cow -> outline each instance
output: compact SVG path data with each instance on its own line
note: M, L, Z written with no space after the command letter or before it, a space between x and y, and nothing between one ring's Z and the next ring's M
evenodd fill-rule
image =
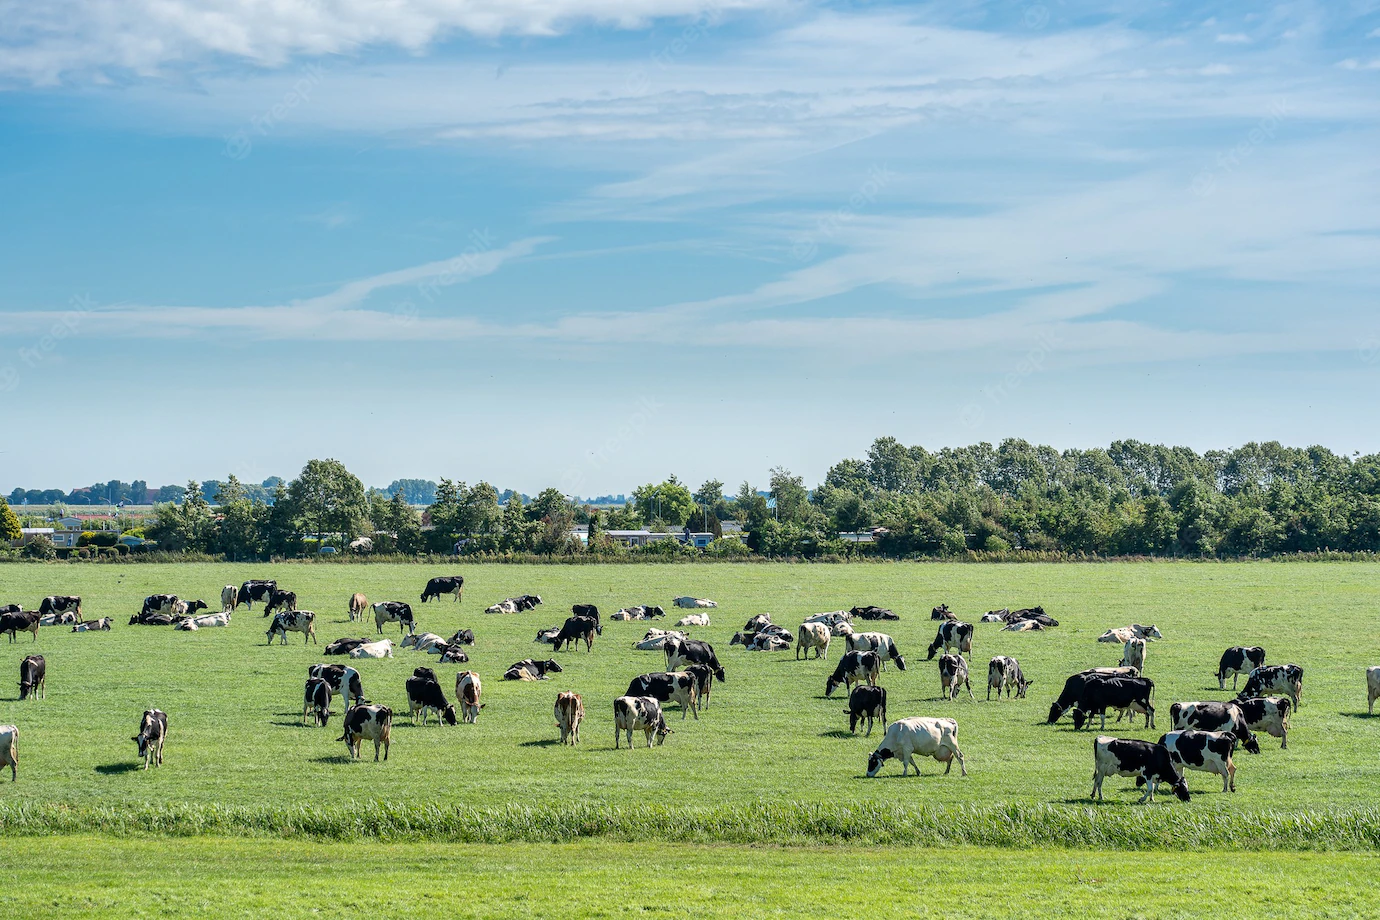
M1045 629L1045 626L1039 622L1034 620L1017 620L1004 626L1002 631L1041 631Z
M1036 606L1031 608L1024 608L1013 611L1006 609L997 612L1002 620L1010 624L1014 624L1025 621L1034 622L1040 629L1057 627L1059 622L1046 614L1042 606Z
M21 604L11 603L0 605L0 615L7 614L17 614L23 612Z
M420 602L425 603L434 598L438 600L443 595L448 594L452 595L457 603L461 602L462 597L464 580L463 576L453 575L455 576L437 576L429 579L420 596Z
M1143 639L1133 637L1124 643L1123 654L1119 667L1133 667L1143 674L1147 642Z
M584 617L592 619L597 623L601 622L598 607L593 604L573 604L571 610L572 615Z
M943 603L931 609L931 621L950 620L957 619L957 615L951 611L947 603Z
M442 663L465 663L469 661L470 657L461 647L454 645L447 644L436 647L430 651L440 654L439 661Z
M1373 666L1366 669L1367 688L1368 698L1368 715L1374 715L1373 711L1375 700L1380 697L1380 666Z
M949 718L910 717L897 720L890 725L877 749L868 758L867 777L875 777L883 764L890 759L899 759L903 766L903 777L912 768L920 775L919 767L913 761L913 756L930 757L946 765L945 774L949 774L954 758L959 761L962 776L966 776L966 765L957 741L958 726L956 720Z
M71 611L76 613L78 622L82 620L81 611L81 596L47 596L41 602L38 612L39 616L55 613L62 613Z
M461 706L462 718L464 722L472 724L476 722L480 711L487 704L481 703L482 689L482 684L478 674L467 670L456 673L455 694Z
M1253 731L1262 731L1270 735L1282 739L1281 749L1287 749L1287 739L1288 723L1291 704L1287 698L1273 697L1260 697L1236 701L1246 719L1247 726Z
M297 609L297 597L295 592L275 588L271 592L268 600L264 607L263 617L268 617L276 611L291 611Z
M162 614L154 613L145 615L141 613L135 615L130 618L129 625L138 625L161 626L175 625L179 621L169 614Z
M832 632L827 625L819 623L802 623L798 631L795 649L796 653L796 659L800 660L802 652L807 659L812 649L816 659L827 656L828 649L832 638Z
M975 700L971 687L967 662L960 654L945 654L939 658L939 670L941 681L941 696L948 701L954 701L962 688L966 687L970 696L970 700Z
M1236 792L1234 778L1236 769L1232 758L1239 740L1233 733L1190 730L1170 731L1161 736L1158 743L1168 750L1174 764L1182 769L1211 773L1221 776L1223 780L1223 792Z
M743 632L750 634L754 634L772 625L771 623L770 614L759 614L750 618L743 628Z
M703 641L691 639L674 639L668 641L663 647L667 660L667 671L673 671L685 664L706 664L713 670L715 678L720 682L725 682L725 673L711 644Z
M1094 714L1101 717L1101 728L1105 730L1106 709L1111 708L1145 715L1148 729L1154 727L1155 710L1150 701L1153 695L1154 682L1148 678L1138 677L1112 677L1092 680L1086 684L1072 716L1075 730L1081 730Z
M50 613L39 617L40 626L71 625L82 622L78 615L73 611L58 613Z
M1233 679L1233 692L1237 690L1238 678L1243 674L1248 676L1250 672L1265 665L1266 652L1263 647L1253 647L1235 646L1226 649L1221 657L1216 675L1219 682L1219 689L1225 690L1225 679L1229 674Z
M37 691L42 699L46 699L46 661L42 655L32 655L25 657L20 663L19 698L22 702Z
M1135 677L1139 674L1133 669L1127 668L1123 669L1097 668L1083 671L1068 677L1059 697L1051 704L1047 724L1054 724L1067 711L1077 706L1087 684L1117 677Z
M840 624L851 622L852 616L848 611L840 610L817 614L805 618L804 622L809 623L823 623L829 626L832 630ZM839 635L836 631L834 635Z
M1171 730L1193 729L1208 732L1229 732L1240 741L1249 754L1261 753L1258 742L1240 705L1234 702L1176 702L1170 706Z
M397 622L400 628L400 635L405 631L410 634L415 633L415 622L411 606L405 602L387 601L372 604L376 623L376 634L382 634L384 623Z
M438 635L430 633L424 633L410 635L403 638L400 644L402 648L414 648L415 650L440 654L440 648L446 645L445 641Z
M330 685L325 679L316 677L309 677L305 685L304 692L303 722L305 726L309 713L312 713L314 724L320 727L325 727L331 714L330 707L332 692Z
M680 618L675 625L679 627L707 627L711 625L711 620L709 614L691 614Z
M1137 777L1144 781L1146 789L1139 803L1153 802L1157 783L1164 782L1170 784L1175 795L1185 803L1191 798L1185 781L1175 766L1168 749L1161 744L1138 740L1119 739L1108 736L1097 736L1094 741L1095 767L1091 797L1094 801L1103 798L1102 787L1105 777L1111 775Z
M849 651L844 654L834 672L826 679L825 694L826 698L830 697L835 689L841 685L847 690L851 690L853 684L865 682L869 685L876 686L878 674L880 670L880 656L874 651Z
M112 621L110 617L105 617L95 620L82 622L72 626L70 630L74 633L92 631L110 631L112 627Z
M312 611L290 610L275 614L269 629L266 633L268 640L267 644L271 645L275 636L281 636L281 644L287 645L287 633L293 631L302 633L304 637L304 646L309 639L313 644L317 642L314 623L316 616Z
M643 674L631 681L625 695L631 697L651 697L662 703L675 702L681 707L683 720L688 710L698 721L698 696L695 676L688 673L672 672Z
M664 618L665 612L660 606L650 605L636 605L622 608L612 615L610 619L619 621L636 620L648 620L658 618Z
M17 612L19 613L0 614L0 633L8 633L11 644L17 640L17 633L21 631L31 632L35 643L40 626L40 617L37 613L29 612Z
M224 586L221 593L222 612L232 612L238 607L239 591L238 587L232 584Z
M344 734L338 740L346 743L351 759L359 759L361 743L365 740L373 740L375 747L375 761L378 762L380 745L383 750L383 760L387 762L391 740L392 710L386 706L371 704L359 704L347 710L344 719Z
M654 734L658 746L663 744L666 737L673 732L666 724L665 719L657 700L646 696L623 696L614 699L615 749L620 745L620 733L626 732L629 749L632 750L632 732L637 729L643 730L646 737L647 747L651 748Z
M226 627L230 624L231 615L228 611L223 613L186 617L174 625L175 630L194 631L203 628L211 628Z
M556 637L561 633L561 627L554 626L538 630L533 641L537 644L554 644Z
M271 596L273 591L277 589L277 582L273 580L247 580L240 586L236 600L236 610L241 605L247 605L251 611L255 601L267 603Z
M687 635L678 631L669 631L656 628L649 628L643 639L633 643L633 649L646 651L653 650L663 650L665 643L673 639L685 639Z
M383 639L378 641L364 643L350 650L348 654L353 659L381 659L393 657L393 645L390 639Z
M1107 630L1096 641L1107 643L1123 643L1132 638L1140 638L1149 641L1164 638L1159 630L1153 625L1148 626L1137 624L1133 624L1128 626Z
M684 673L694 677L696 692L697 708L706 708L709 704L714 677L713 669L709 665L697 664L692 664L685 667Z
M330 664L317 664L309 666L308 679L318 678L325 681L334 695L344 696L348 707L351 700L358 704L363 702L362 683L359 672L352 666Z
M17 766L18 762L17 749L18 728L14 725L0 725L0 770L5 766L10 766L12 773L12 782L17 781Z
M514 614L519 612L515 602L510 599L496 603L484 609L486 614Z
M422 725L426 724L431 711L436 711L438 723L443 722L449 726L457 723L454 705L446 699L440 684L433 671L429 668L420 667L414 670L414 674L405 680L405 687L409 703L410 715L414 725L418 711L422 716Z
M584 709L581 696L575 692L560 692L556 699L554 707L554 716L556 724L560 732L560 743L573 745L579 743L579 727L584 715Z
M896 621L901 618L890 609L872 605L854 606L849 612L852 617L869 621L883 620L888 621Z
M328 644L321 654L328 655L347 655L354 649L369 642L368 638L362 637L356 638L342 637Z
M841 624L842 634L847 648L860 651L876 651L882 659L882 667L885 671L887 660L893 661L901 672L906 670L905 662L891 636L878 632L855 633L850 624Z
M369 608L369 603L366 595L359 592L354 592L351 596L346 607L350 621L356 621L364 619L365 611Z
M711 600L696 598L687 596L675 597L672 602L675 607L685 609L710 609L717 608L717 603Z
M1025 679L1021 668L1017 659L1006 656L994 656L989 663L987 698L990 702L992 691L996 690L999 701L1004 690L1010 699L1014 688L1016 698L1025 698L1027 688L1034 682Z
M971 656L974 629L972 625L959 620L948 620L941 622L935 639L928 648L927 660L932 660L941 647L946 654L953 648L957 648L959 652Z
M870 736L875 719L881 719L885 730L887 723L887 692L885 688L867 685L858 685L851 690L848 701L848 708L843 711L849 716L849 732L855 734L859 724L865 719L867 723L866 736Z
M450 645L464 645L473 646L475 643L475 635L473 631L469 629L460 629L455 632L446 643Z
M517 607L518 612L534 609L543 603L541 597L537 595L524 594L513 598L509 598Z
M982 615L979 620L980 623L1006 623L1006 614L1009 612L1003 609L999 611L991 611ZM933 619L939 619L937 616Z
M184 609L179 609L181 602L177 595L169 594L156 594L147 596L143 602L140 615L142 617L154 614L164 614L179 615L185 613Z
M563 645L568 645L571 649L577 648L580 641L585 643L587 652L592 650L592 644L595 636L602 634L602 628L597 622L589 618L574 616L567 619L552 641L554 651L559 651Z
M1287 695L1295 709L1299 708L1302 689L1303 671L1301 666L1294 664L1286 664L1260 667L1251 671L1244 688L1238 696L1238 700L1262 696L1266 693L1281 693Z
M730 645L742 644L747 651L779 651L790 650L792 646L791 640L765 631L750 635L736 632L730 641Z
M547 675L551 673L560 673L564 669L554 660L538 661L531 659L524 659L511 666L502 676L503 680L535 681L548 679Z
M166 738L168 721L166 714L157 708L143 712L138 734L131 739L138 745L138 756L143 758L145 771L149 768L151 761L157 766L161 766L163 762L163 749Z

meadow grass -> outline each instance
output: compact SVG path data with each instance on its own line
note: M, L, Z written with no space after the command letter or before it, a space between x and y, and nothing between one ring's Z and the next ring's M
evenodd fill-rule
M997 846L1321 848L1372 849L1380 838L1380 720L1366 718L1364 666L1380 662L1373 616L1380 603L1380 565L1147 563L1070 565L453 566L467 578L465 601L416 602L430 568L402 565L11 565L0 568L0 600L33 608L46 593L82 594L86 617L114 616L111 633L73 634L57 627L0 647L0 673L16 681L18 659L37 650L49 659L48 699L18 704L13 681L0 700L0 721L20 726L21 781L0 783L0 827L10 833L81 832L423 837L473 841L677 838L795 843L857 840ZM486 708L477 725L413 727L400 715L388 763L348 762L336 717L326 730L299 724L306 666L326 659L294 633L286 646L265 646L266 621L241 609L230 627L189 633L125 625L146 594L167 592L217 603L221 585L274 576L317 615L321 642L375 630L346 620L349 593L413 602L421 628L444 635L467 625L479 636L469 666L484 677ZM1263 755L1238 754L1238 794L1222 794L1216 777L1191 772L1192 802L1138 807L1131 780L1109 779L1106 804L1090 805L1093 733L1042 722L1066 675L1087 666L1117 664L1121 647L1094 641L1104 628L1154 622L1167 638L1150 646L1146 673L1157 681L1158 727L1107 726L1122 737L1158 738L1174 700L1225 699L1212 676L1222 649L1233 644L1264 644L1273 663L1296 662L1306 667L1303 707L1293 720L1288 751L1262 735ZM910 668L884 672L892 716L954 715L970 775L964 780L928 760L918 780L888 766L877 780L862 776L878 737L849 736L842 692L824 700L824 681L843 649L836 643L826 661L795 662L793 653L747 653L727 640L752 615L765 612L792 629L808 614L866 603L890 605L903 619L873 627L893 634ZM566 670L541 683L501 683L501 671L519 658L550 653L531 641L538 628L562 623L572 603L597 603L605 614L633 602L668 605L680 593L714 598L713 626L687 630L714 643L728 673L698 723L669 709L674 733L660 749L613 750L611 702L637 674L664 669L664 656L630 649L646 624L609 622L593 650L557 653ZM942 600L968 620L993 607L1040 604L1063 625L1045 633L1017 634L978 624L973 664L975 701L941 702L936 665L923 657L934 630L928 610ZM403 680L420 663L437 668L449 695L458 666L401 649L393 660L359 662L368 698L406 710ZM156 705L171 716L164 768L136 771L133 736L141 710ZM1015 655L1034 682L1028 700L983 701L986 660L996 654ZM579 748L558 746L550 708L558 690L583 693L588 714ZM511 616L484 615L485 604L527 591L544 597L537 611Z

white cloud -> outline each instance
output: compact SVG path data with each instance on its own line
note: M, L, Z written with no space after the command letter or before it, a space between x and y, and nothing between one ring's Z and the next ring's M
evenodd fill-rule
M1216 42L1223 44L1235 44L1242 45L1251 43L1251 38L1243 33L1225 33L1216 36Z

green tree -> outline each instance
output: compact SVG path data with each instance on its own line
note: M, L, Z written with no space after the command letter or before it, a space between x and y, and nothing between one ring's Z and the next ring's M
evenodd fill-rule
M634 501L638 514L648 523L657 522L677 528L684 527L695 507L695 501L690 491L672 476L660 484L645 484L634 491Z
M262 529L262 545L269 556L288 557L299 555L302 549L301 542L295 521L295 511L284 481L279 480L273 486L273 502L266 514Z
M266 510L263 505L249 500L244 486L232 473L215 494L214 500L219 507L221 517L218 536L219 550L233 561L258 558L262 552L262 531Z
M771 498L775 501L776 517L779 521L800 523L805 519L808 506L808 493L804 486L802 477L792 475L790 471L782 467L776 467L771 470Z
M318 545L325 533L339 533L346 544L363 529L367 509L364 487L359 479L349 472L341 462L331 459L309 461L288 489L289 498L297 521L303 532L316 534Z
M18 518L10 507L8 502L0 497L0 539L9 541L21 539L21 525Z

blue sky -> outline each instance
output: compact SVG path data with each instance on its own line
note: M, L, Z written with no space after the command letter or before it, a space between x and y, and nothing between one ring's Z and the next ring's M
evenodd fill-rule
M578 494L617 492L666 475L762 483L775 464L816 479L882 434L933 447L1015 436L1072 448L1129 437L1209 448L1267 439L1378 451L1373 401L1380 371L1380 2L1254 4L822 3L776 0L450 0L368 5L341 0L0 3L0 401L9 441L0 457L0 489L70 487L104 479L291 475L310 457L337 456L373 486L401 477L482 479L531 492L551 483Z

